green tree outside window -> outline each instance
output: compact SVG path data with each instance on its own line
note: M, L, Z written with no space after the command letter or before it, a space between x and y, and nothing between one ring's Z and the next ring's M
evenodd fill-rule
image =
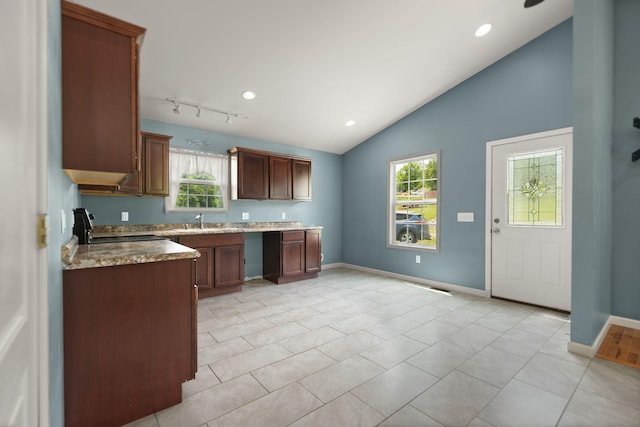
M223 197L219 185L215 184L216 178L210 173L203 171L190 174L184 174L180 177L180 181L178 195L176 202L176 207L187 208L224 208Z

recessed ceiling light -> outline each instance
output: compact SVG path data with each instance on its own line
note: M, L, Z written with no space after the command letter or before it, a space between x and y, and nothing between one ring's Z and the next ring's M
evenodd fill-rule
M355 123L355 121L353 120L349 120L344 124L349 127L350 127L354 125Z
M242 92L242 97L247 100L253 100L256 96L255 92L254 92L250 90L246 90Z
M475 32L475 36L478 37L482 37L489 33L491 31L492 27L492 25L487 23L480 26Z

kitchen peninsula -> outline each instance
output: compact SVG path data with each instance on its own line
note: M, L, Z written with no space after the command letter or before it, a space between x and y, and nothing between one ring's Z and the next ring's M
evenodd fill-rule
M195 250L167 240L143 242L77 245L77 236L73 237L62 249L64 269L63 274L64 336L65 425L70 426L106 426L121 425L181 402L182 398L182 383L195 377L197 350L196 332L197 310L197 289L195 285L195 261L199 254Z

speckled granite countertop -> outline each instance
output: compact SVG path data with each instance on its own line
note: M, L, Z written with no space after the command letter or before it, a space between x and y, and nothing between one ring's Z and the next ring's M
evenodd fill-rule
M70 240L62 246L62 263L65 270L81 269L142 263L200 257L200 253L196 250L179 244L169 240L162 240L116 243L85 245L78 245L78 240L74 235Z
M284 221L280 222L251 222L229 223L205 223L202 229L197 223L181 224L158 224L103 226L94 226L92 232L92 237L121 236L144 235L152 235L168 237L176 237L184 235L201 234L214 234L237 233L278 231L315 229L322 229L322 226L306 226L300 221Z
M70 240L63 245L61 249L63 268L69 270L150 262L199 257L200 253L191 248L181 245L170 240L159 240L132 242L79 245L77 237L73 235ZM152 235L164 237L177 237L185 235L239 233L318 229L322 226L304 226L302 222L296 221L281 222L252 222L230 223L205 223L202 228L197 224L160 224L104 226L93 226L92 237L112 237L123 236Z

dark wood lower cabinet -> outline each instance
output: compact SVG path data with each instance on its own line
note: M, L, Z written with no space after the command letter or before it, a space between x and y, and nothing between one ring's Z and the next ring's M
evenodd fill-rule
M197 366L196 320L197 316L197 289L195 285L195 263L193 259L179 260L63 271L65 425L70 426L119 426L153 413L182 401L182 383L195 377Z
M264 232L263 237L263 278L279 284L317 277L321 267L321 239L320 230L293 230L289 231Z
M305 271L308 273L316 273L321 271L321 259L322 255L321 250L321 237L320 230L307 230L305 234Z
M244 233L230 233L228 234L205 234L179 237L179 243L199 251L201 256L197 261L197 284L200 298L241 291L244 280Z

